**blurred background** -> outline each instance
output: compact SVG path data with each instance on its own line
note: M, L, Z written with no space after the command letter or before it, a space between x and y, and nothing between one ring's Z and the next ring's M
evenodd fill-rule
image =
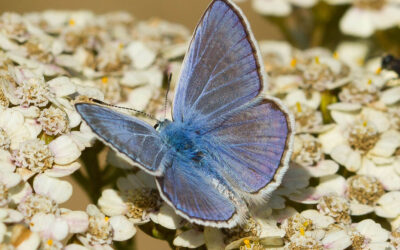
M125 10L134 16L138 20L144 20L155 17L182 24L193 30L211 0L150 0L146 1L140 0L120 0L116 1L102 0L70 0L66 1L56 0L29 0L7 1L2 0L0 4L0 12L15 12L22 13L47 10L49 9L64 10L77 10L84 9L93 11L96 13L102 13ZM251 7L251 2L247 1L238 3L249 20L254 33L257 40L266 39L283 39L279 31L273 25L260 15L256 14ZM70 200L65 204L65 207L76 210L85 210L87 205L91 202L79 185L75 183L73 178L67 178L69 182L74 183L74 194ZM149 237L138 229L135 241L137 249L169 249L167 242Z

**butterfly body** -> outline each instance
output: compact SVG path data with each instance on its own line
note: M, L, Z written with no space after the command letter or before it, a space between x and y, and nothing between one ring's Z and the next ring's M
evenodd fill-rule
M200 21L197 27L185 58L176 91L173 109L172 121L164 120L158 123L156 129L137 118L120 113L96 103L76 103L75 107L83 119L97 136L101 140L129 162L136 165L155 177L161 197L180 215L192 223L217 227L232 227L243 221L248 212L248 204L263 201L278 187L288 166L293 141L294 127L293 119L285 106L277 99L262 94L267 80L262 69L262 60L247 22L239 8L229 0L213 0Z

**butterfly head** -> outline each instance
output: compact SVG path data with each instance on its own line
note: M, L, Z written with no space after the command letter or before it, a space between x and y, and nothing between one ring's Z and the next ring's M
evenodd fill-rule
M158 121L154 126L154 127L157 131L161 131L164 128L169 124L173 121L171 121L167 119L163 119L165 120Z

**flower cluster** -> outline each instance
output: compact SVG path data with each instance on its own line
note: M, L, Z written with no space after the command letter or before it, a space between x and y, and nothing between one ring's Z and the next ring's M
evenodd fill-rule
M162 203L155 186L150 185L151 178L140 171L117 180L118 191L110 189L104 190L97 205L90 204L85 211L72 211L61 206L73 195L73 185L62 177L69 176L82 178L80 157L85 149L93 146L95 137L72 106L76 97L83 96L147 111L155 115L164 115L162 101L164 94L162 87L164 75L177 72L181 62L171 63L175 58L182 58L186 50L189 32L182 26L155 19L144 22L135 22L128 13L111 13L97 16L90 12L84 11L72 12L47 11L40 13L31 13L24 15L4 13L0 17L0 249L38 249L110 249L114 241L126 241L136 234L135 225L152 221L174 230L181 221L171 208ZM99 166L89 166L83 159L88 175L87 181L93 181L90 169ZM117 165L116 161L109 160Z
M252 5L254 10L261 15L277 17L285 17L290 15L296 7L310 10L312 8L317 12L326 16L330 14L326 13L321 13L327 11L326 6L327 4L331 5L332 10L340 12L344 5L346 9L340 18L339 23L340 30L345 34L364 38L369 37L377 31L400 26L400 6L397 0L305 0L301 1L297 0L252 0ZM319 19L319 13L317 13L316 18ZM317 20L320 21L325 22L328 20Z

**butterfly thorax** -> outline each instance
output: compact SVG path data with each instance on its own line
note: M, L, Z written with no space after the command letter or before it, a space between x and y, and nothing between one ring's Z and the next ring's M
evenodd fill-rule
M174 150L177 156L190 161L200 162L203 158L204 154L200 149L202 145L203 139L200 134L199 130L192 129L188 129L186 125L182 123L176 122L164 121L160 126L159 132L165 143L173 150Z

